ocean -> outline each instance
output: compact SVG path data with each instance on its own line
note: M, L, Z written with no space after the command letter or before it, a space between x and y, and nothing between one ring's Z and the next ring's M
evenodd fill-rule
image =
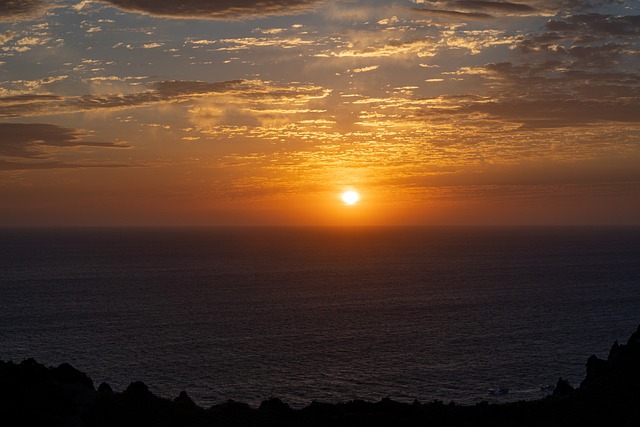
M0 229L0 360L19 362L30 357L51 367L66 362L87 373L97 385L105 380L116 390L123 390L131 381L143 380L155 394L173 399L183 389L204 408L231 399L255 405L274 396L299 408L313 401L334 402L361 399L373 401L386 397L401 401L453 401L462 404L536 399L547 395L561 376L577 387L585 373L585 362L592 353L605 358L614 340L626 340L640 322L640 228L588 227L473 228L462 227L332 228L137 228Z

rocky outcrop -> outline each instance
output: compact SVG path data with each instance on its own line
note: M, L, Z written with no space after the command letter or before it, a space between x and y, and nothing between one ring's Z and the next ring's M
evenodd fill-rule
M435 401L423 404L417 401L410 404L386 399L374 403L358 400L334 404L315 402L302 409L294 409L276 397L266 400L256 410L246 404L230 400L207 409L198 407L183 390L173 401L154 395L142 381L133 382L122 392L117 392L104 382L95 390L92 380L67 363L51 369L30 359L18 364L0 361L0 425L79 426L116 427L139 426L254 426L258 427L277 426L369 426L410 426L425 425L437 427L467 426L524 427L545 426L640 426L640 326L624 345L614 342L606 361L591 355L587 362L587 375L576 390L564 379L559 380L551 397L535 401L495 404L485 402L472 406L462 406Z
M570 385L570 383L564 379L560 378L557 383L555 389L553 390L552 397L557 398L563 398L570 397L575 391L574 387Z
M640 407L640 325L626 343L621 345L616 341L612 346L606 360L602 360L593 355L587 360L587 373L585 378L582 382L578 391L582 396L602 400L606 400L613 404L617 401L624 401L635 398ZM640 425L640 417L637 424Z
M68 364L63 364L56 368L45 367L31 358L18 364L0 361L0 417L6 417L10 414L10 419L15 420L15 425L68 426L83 425L83 416L94 402L96 393L92 381L87 375ZM13 425L6 424L0 418L0 425Z

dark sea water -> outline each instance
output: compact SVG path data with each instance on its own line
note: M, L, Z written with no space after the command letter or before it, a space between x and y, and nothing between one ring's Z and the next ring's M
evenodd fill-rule
M274 395L299 408L315 400L330 402L388 397L403 401L453 400L459 403L529 399L545 396L542 386L555 383L560 375L576 386L584 376L586 358L593 353L605 358L614 339L626 340L640 322L640 228L233 228L221 229L0 229L0 359L18 361L31 357L52 367L66 361L89 374L97 385L104 380L121 391L133 380L143 380L155 394L172 398L184 389L203 407L230 399L256 404ZM509 393L495 397L488 390L508 387Z

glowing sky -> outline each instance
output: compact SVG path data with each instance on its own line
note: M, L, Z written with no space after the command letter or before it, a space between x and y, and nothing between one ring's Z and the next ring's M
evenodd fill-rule
M459 0L235 0L101 0L4 0L0 2L0 225L487 224L640 224L640 2L633 0L523 0L516 2ZM346 208L339 195L350 188L360 192L360 202Z

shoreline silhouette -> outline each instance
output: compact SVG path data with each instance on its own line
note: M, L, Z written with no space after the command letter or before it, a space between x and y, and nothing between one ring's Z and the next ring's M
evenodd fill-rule
M195 404L184 390L173 400L157 396L141 381L132 382L123 392L114 391L107 383L100 384L96 389L92 380L84 373L65 363L57 367L47 367L30 358L20 363L0 361L0 411L4 422L13 421L9 425L76 426L350 426L571 426L598 425L635 426L640 418L640 325L624 345L614 341L606 361L593 355L586 362L586 377L576 389L564 379L559 379L551 395L543 399L505 403L493 403L483 402L467 406L438 401L403 403L386 398L376 402L358 400L336 403L313 402L304 408L296 409L276 397L263 401L258 408L232 400L205 409Z

